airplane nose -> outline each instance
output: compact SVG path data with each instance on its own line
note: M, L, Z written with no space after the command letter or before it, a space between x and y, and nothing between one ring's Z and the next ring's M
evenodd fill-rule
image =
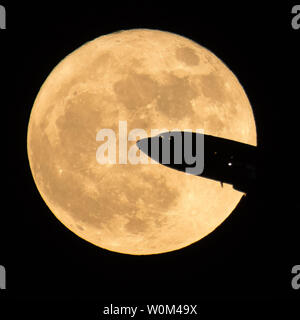
M142 151L146 153L147 153L148 149L148 138L144 138L139 140L136 142L137 147Z

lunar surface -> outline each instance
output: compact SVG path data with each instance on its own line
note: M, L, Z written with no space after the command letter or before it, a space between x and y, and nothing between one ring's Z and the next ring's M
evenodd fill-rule
M150 135L150 129L185 130L204 129L204 133L256 146L256 127L250 103L240 83L226 65L210 51L191 40L176 34L157 30L143 29L132 29L105 35L86 43L63 59L52 71L42 86L34 102L28 128L27 147L30 166L35 183L42 197L55 216L68 228L78 236L95 245L108 250L126 254L141 255L164 253L185 247L208 235L228 217L240 200L243 194L225 183L222 188L219 182L183 173L158 164L99 164L96 160L96 150L104 142L96 141L97 132L105 127L115 131L117 143L119 121L127 121L127 131L141 127ZM128 150L136 142L128 141Z

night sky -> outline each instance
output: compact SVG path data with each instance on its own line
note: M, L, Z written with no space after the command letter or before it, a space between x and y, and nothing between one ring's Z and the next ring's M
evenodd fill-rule
M255 312L293 312L300 291L292 288L292 266L300 264L299 185L299 78L300 30L292 30L292 6L272 3L263 7L262 2L232 5L194 1L164 4L150 1L106 4L91 2L62 6L51 2L30 5L26 2L13 4L3 1L7 14L7 30L0 30L2 135L2 191L0 262L7 270L7 290L0 292L0 298L12 313L26 314L38 306L44 306L55 317L64 305L65 316L75 311L89 314L86 319L98 317L104 304L143 304L153 302L198 304L205 314L224 312L229 315L238 312L240 306L245 306L245 310ZM72 233L52 214L42 199L34 183L29 166L26 147L27 127L32 106L40 87L54 67L67 55L84 43L104 34L130 28L147 28L173 32L194 40L210 50L230 68L243 86L252 106L256 122L258 143L261 153L257 186L243 198L228 219L212 233L200 241L180 250L155 256L130 256L107 251L92 245Z

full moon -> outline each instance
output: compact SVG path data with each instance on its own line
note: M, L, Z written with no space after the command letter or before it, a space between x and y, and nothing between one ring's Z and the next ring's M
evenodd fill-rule
M96 159L96 152L102 142L96 140L97 132L105 127L114 130L118 142L119 121L127 121L127 129L143 128L149 135L152 128L172 130L203 129L204 133L256 146L256 129L252 108L245 92L236 77L224 63L207 49L187 38L170 32L147 29L131 29L104 35L86 43L64 58L51 72L41 87L33 105L28 126L27 147L30 168L36 185L43 199L57 219L78 236L103 249L131 255L151 255L178 250L198 241L216 229L232 212L244 194L226 184L222 186L219 182L177 171L159 164L119 164L99 164ZM128 149L137 142L128 141Z

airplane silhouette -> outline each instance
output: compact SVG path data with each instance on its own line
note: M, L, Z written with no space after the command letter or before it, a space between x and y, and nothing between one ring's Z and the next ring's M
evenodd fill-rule
M156 161L173 169L186 172L195 167L197 160L203 162L203 170L199 173L194 174L201 177L215 180L220 182L223 187L223 183L232 184L234 189L246 193L256 186L257 178L257 164L258 148L248 144L204 134L184 131L170 131L161 133L156 136L138 140L136 144L140 150ZM197 146L197 139L204 142L204 147L201 151L203 156L197 158L196 152L200 153ZM191 156L193 156L195 161L191 164ZM190 153L190 158L185 156ZM192 140L192 144L186 143ZM181 161L179 161L179 153L181 157Z

